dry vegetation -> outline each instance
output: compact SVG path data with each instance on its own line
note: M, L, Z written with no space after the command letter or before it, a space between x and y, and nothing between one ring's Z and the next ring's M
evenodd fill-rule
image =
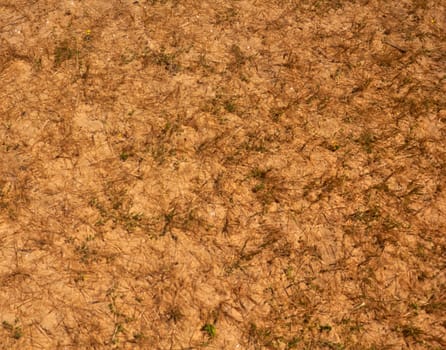
M8 349L390 349L446 349L446 12L444 0L272 0L209 1L181 0L0 0L0 349Z

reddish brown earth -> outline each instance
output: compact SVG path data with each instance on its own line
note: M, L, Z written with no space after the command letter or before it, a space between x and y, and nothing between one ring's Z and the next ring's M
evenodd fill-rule
M241 1L119 0L0 0L0 349L437 349L446 349L446 1L311 0Z

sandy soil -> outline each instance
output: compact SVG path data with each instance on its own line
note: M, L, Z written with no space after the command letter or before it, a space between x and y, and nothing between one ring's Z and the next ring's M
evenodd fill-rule
M0 0L0 349L17 349L438 349L446 349L446 1L310 0L240 1L146 0Z

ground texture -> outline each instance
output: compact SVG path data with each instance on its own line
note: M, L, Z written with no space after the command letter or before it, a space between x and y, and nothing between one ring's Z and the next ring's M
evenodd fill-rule
M153 0L0 0L0 349L446 349L446 5L444 1L314 0L237 1Z

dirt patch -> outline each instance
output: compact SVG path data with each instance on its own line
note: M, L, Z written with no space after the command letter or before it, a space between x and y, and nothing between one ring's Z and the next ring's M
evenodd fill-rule
M5 1L0 2L0 317L1 349L111 348L122 349L438 349L446 348L446 99L446 14L444 1L284 1L132 1Z

